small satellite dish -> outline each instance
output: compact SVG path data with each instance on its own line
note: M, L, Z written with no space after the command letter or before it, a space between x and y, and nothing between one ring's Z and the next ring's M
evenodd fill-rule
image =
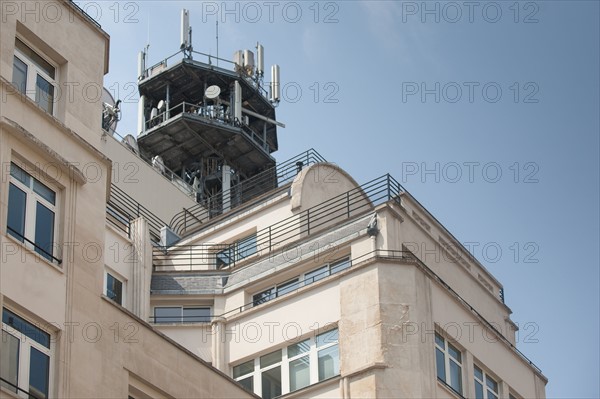
M164 100L160 100L158 103L157 107L159 111L162 111L164 109L165 105L165 104Z
M124 143L126 147L130 148L134 153L139 155L139 149L137 141L134 137L133 135L129 134L123 138L123 143Z
M207 88L205 92L205 97L212 100L218 98L221 92L221 91L220 87L216 85L212 85Z
M103 108L102 117L102 128L113 136L116 130L118 122L121 117L121 112L119 107L120 103L120 100L115 102L114 98L109 91L105 88L103 88L102 96L101 99Z
M163 174L164 174L166 170L165 167L164 162L161 156L157 155L152 158L152 166L158 171Z

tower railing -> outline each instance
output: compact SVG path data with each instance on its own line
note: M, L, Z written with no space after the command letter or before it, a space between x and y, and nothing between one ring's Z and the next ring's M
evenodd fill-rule
M276 188L291 182L301 168L326 161L317 151L312 148L306 151L255 175L231 187L229 191L219 193L201 200L197 205L184 209L172 218L170 224L171 229L181 237L189 233L197 230L204 224L214 218L247 202Z

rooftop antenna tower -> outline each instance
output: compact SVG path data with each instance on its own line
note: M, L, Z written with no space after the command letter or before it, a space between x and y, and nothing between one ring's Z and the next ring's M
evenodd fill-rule
M257 64L252 50L237 50L232 69L223 68L210 62L211 56L198 52L194 53L198 60L192 58L192 30L189 24L189 12L184 9L181 13L180 49L184 55L182 60L165 59L149 69L145 65L145 57L141 57L144 70L138 82L140 97L139 119L141 127L137 142L141 153L148 159L156 159L157 167L162 165L175 173L196 191L196 199L213 214L220 214L252 198L258 192L265 192L277 186L277 177L248 180L260 173L275 166L275 159L270 155L278 149L277 128L286 126L276 120L275 107L279 100L279 66L274 66L270 93L261 86L264 73L264 47L256 43ZM218 19L215 24L217 45L217 64L219 55L218 44ZM240 184L247 181L247 185Z

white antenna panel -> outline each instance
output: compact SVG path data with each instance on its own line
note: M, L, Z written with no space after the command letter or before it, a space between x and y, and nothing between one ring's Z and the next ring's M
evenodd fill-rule
M186 49L190 46L189 39L189 11L186 9L182 9L181 16L181 38L180 43L181 41L180 49Z

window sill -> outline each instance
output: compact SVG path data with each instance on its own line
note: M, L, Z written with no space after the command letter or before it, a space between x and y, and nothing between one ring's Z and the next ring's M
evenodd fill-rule
M8 389L3 386L0 386L0 391L2 395L0 396L10 398L21 399L16 393Z
M29 255L34 257L33 263L39 264L40 262L45 264L49 266L53 269L62 274L65 273L62 267L54 263L49 261L44 257L36 252L20 241L11 236L11 235L4 232L4 237L16 245L18 245L20 250L24 250ZM19 255L22 264L25 258L23 254L12 254L15 255ZM4 254L5 260L10 255Z

